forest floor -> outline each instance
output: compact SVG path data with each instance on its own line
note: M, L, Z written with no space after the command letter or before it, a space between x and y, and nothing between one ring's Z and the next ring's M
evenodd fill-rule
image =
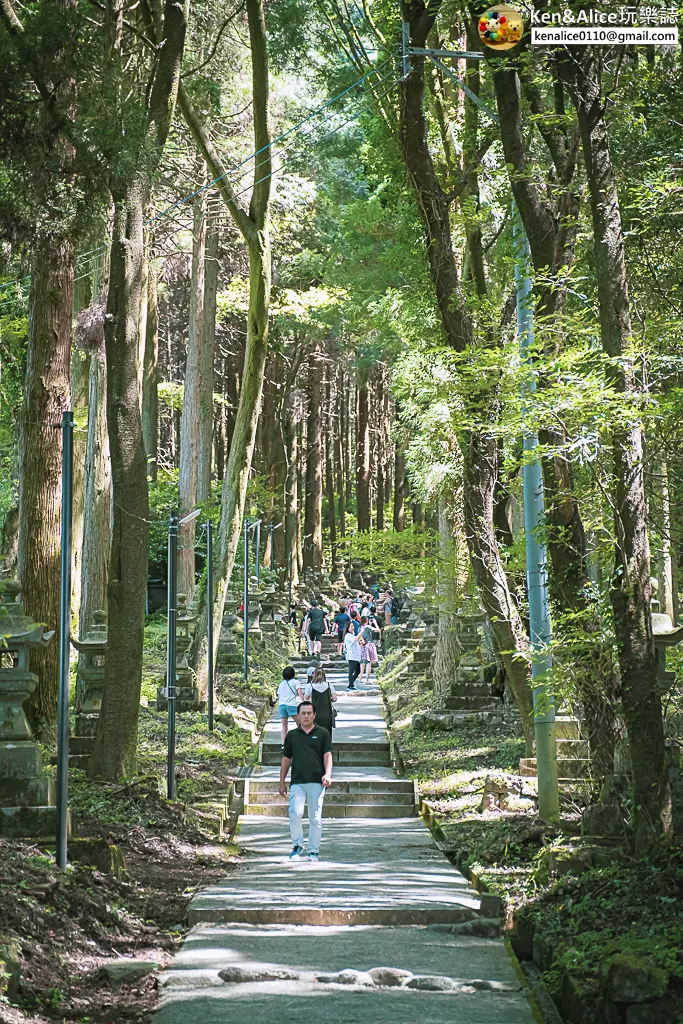
M123 1024L147 1020L157 1001L155 973L120 984L109 983L100 973L103 966L120 957L151 961L164 967L182 941L186 908L196 890L225 876L240 859L235 843L217 840L213 818L188 802L202 793L226 793L231 773L252 758L255 717L276 686L282 655L269 651L253 651L251 680L247 685L231 676L217 678L217 695L226 694L247 713L236 725L217 721L215 733L209 734L205 713L177 715L177 801L164 799L168 715L155 711L156 685L164 669L160 624L151 618L146 633L143 694L138 737L139 776L127 785L93 784L78 769L70 769L70 801L78 839L101 839L118 847L126 865L120 877L80 863L70 864L65 873L57 871L50 850L27 842L0 840L0 1024ZM10 984L11 1004L3 994L2 961L18 964L18 986Z
M666 970L672 980L666 998L648 1020L683 1021L683 920L680 909L683 896L683 852L666 849L646 863L629 857L625 843L617 848L596 850L594 843L580 836L581 805L577 793L563 793L560 822L552 827L539 820L528 783L524 780L514 810L480 810L486 775L500 773L509 778L517 775L524 745L517 717L505 709L496 723L471 723L450 731L412 729L412 715L436 707L433 691L419 692L416 678L397 677L388 663L385 679L380 672L380 685L391 716L391 733L400 753L407 776L419 780L421 794L430 806L434 836L454 863L480 887L503 896L508 927L521 956L532 956L550 995L561 1002L569 977L589 1007L599 1005L611 960L618 952L644 959L649 966Z

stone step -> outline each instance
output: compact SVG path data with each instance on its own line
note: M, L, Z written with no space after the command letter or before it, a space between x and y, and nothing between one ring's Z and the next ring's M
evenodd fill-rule
M90 758L90 754L73 754L69 753L68 762L69 767L76 768L86 771Z
M342 804L325 801L323 805L323 818L404 818L417 816L414 805L398 804ZM274 803L250 804L245 809L245 814L284 818L288 817L288 808L286 802L279 804Z
M94 747L95 740L95 736L69 736L69 755L90 755Z
M589 748L587 740L575 739L557 738L557 757L565 759L589 759Z
M414 782L400 779L393 780L389 779L379 781L365 780L352 781L348 780L337 780L333 778L330 788L330 792L336 792L355 794L361 794L367 792L382 793L414 794ZM275 780L269 781L260 779L256 776L250 776L249 781L250 794L273 793L278 793L279 782Z
M580 739L580 729L578 721L575 717L566 715L557 715L555 720L556 730L556 735L558 739L571 739L576 740Z
M414 793L370 792L352 793L335 791L332 785L325 796L325 804L340 804L348 806L367 805L399 805L412 808L414 804ZM255 803L262 805L271 804L286 806L288 801L277 792L255 792L250 785L249 790L249 806ZM215 805L201 805L206 807Z
M500 702L490 696L484 696L480 697L448 697L445 701L445 707L449 710L478 710L491 709L500 707Z
M449 685L448 692L451 697L492 697L491 688L490 684L483 682L457 681Z
M206 712L207 705L206 701L176 699L175 703L176 707L176 713L188 712L198 712L202 713ZM164 697L158 697L156 704L156 710L159 712L164 712L168 710L168 700Z
M369 751L337 751L333 750L333 764L340 767L391 767L390 753L388 749L375 752ZM271 751L264 752L261 763L265 766L279 765L281 761L281 755L279 749Z
M0 807L0 835L6 838L29 838L33 841L41 839L48 839L54 842L57 828L57 814L56 807L52 805L39 806ZM67 809L67 835L71 835L72 827L71 812Z
M364 742L337 742L333 740L333 753L349 752L360 753L370 752L379 754L385 751L389 751L389 743L368 741ZM280 742L267 741L263 743L263 753L275 751L279 754L281 750L281 746Z
M589 759L575 758L562 758L558 757L557 761L558 771L558 779L563 780L574 780L586 778L589 774L590 764ZM536 777L537 773L537 767L536 758L524 758L520 760L520 775L528 777Z

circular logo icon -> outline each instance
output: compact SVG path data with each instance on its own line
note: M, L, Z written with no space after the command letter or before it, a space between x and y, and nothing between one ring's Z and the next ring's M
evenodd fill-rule
M497 50L508 50L515 46L521 39L524 27L522 13L504 4L500 4L486 9L479 18L478 30L481 41L486 45Z

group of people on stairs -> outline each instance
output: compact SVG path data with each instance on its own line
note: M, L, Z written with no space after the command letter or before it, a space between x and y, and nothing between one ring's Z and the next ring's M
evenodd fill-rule
M372 594L359 594L357 598L344 597L334 618L337 641L337 653L344 656L348 665L348 689L355 690L358 678L361 683L369 683L373 667L378 661L377 645L382 635ZM314 597L301 622L300 631L302 638L307 641L309 655L318 658L321 653L322 637L333 632L329 614L321 605L319 598ZM293 604L290 609L290 622L297 627L297 609ZM388 606L387 623L391 623L391 603L385 600L381 607ZM389 590L382 598L392 598Z

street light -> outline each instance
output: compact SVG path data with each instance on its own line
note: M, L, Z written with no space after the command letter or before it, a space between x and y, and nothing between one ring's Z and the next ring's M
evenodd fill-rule
M249 530L255 527L259 527L262 521L261 519L250 524L246 518L244 520L244 569L243 592L243 677L246 682L248 675L248 596L249 574L248 570L249 562L249 547L248 538Z
M175 701L176 661L177 574L178 531L180 527L200 516L200 510L196 509L180 519L175 512L170 515L168 535L168 572L167 614L168 622L167 645L167 692L168 714L167 745L167 796L169 800L175 799L176 792L175 779L176 714Z
M211 520L206 522L206 555L207 577L207 591L206 595L207 611L208 673L208 728L211 733L214 728L214 662L213 639L213 569L212 565L213 547L212 541L213 527Z
M178 525L182 526L198 518L201 513L201 509L196 509L180 519Z

